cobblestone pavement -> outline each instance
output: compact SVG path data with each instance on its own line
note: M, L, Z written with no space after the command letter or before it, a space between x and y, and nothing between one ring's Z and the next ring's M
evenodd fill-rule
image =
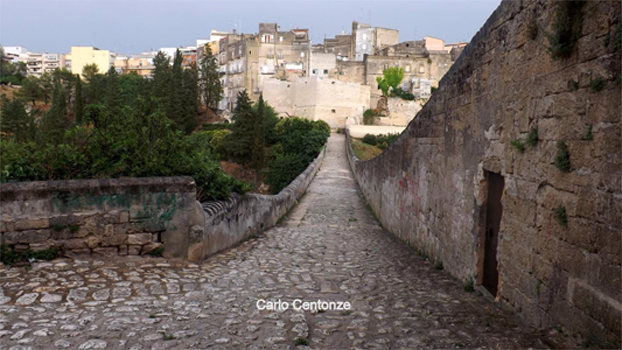
M342 135L332 135L321 170L300 203L278 227L266 231L262 237L248 241L199 265L157 258L125 258L108 261L86 261L62 259L32 264L32 268L0 266L0 349L172 349L209 348L288 349L309 347L319 349L356 348L388 349L449 348L481 348L514 349L541 345L534 333L513 323L508 316L483 298L463 291L460 283L451 279L447 273L434 270L430 264L378 226L367 210L348 167ZM296 298L305 300L348 301L353 305L351 311L295 311L291 303ZM259 311L256 306L257 299L283 300L291 302L287 311Z

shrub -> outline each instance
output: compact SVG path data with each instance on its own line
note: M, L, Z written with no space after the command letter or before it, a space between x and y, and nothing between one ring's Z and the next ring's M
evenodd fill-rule
M595 92L599 92L603 90L607 84L607 81L606 81L601 78L594 78L590 83L590 88Z
M592 141L593 139L592 129L592 125L591 124L587 124L589 125L586 125L585 133L582 138L584 140Z
M525 149L525 146L522 140L518 139L514 139L516 140L512 140L511 143L512 147L517 150L521 153L523 153Z
M5 245L1 243L0 248L0 260L3 264L7 265L11 265L18 262L27 261L30 259L43 260L52 260L56 258L58 254L58 249L47 249L38 251L28 250L22 252L18 252L11 250Z
M561 1L557 3L556 16L553 26L553 31L552 35L548 35L550 45L549 50L553 59L566 58L571 56L582 30L583 20L582 8L586 1L580 0L569 0L565 1Z
M555 165L560 171L565 172L569 172L571 168L571 165L570 161L568 148L565 141L561 140L557 142L557 154L555 160Z
M567 216L566 209L563 205L559 204L556 208L553 209L553 217L557 222L559 224L565 227L567 226Z
M538 135L538 128L536 127L532 127L527 137L527 139L525 142L526 145L528 145L532 148L534 148L537 144L539 140Z
M475 291L473 281L474 280L470 279L466 281L465 282L463 286L463 290L469 293L471 293Z
M372 110L370 109L368 109L364 112L363 117L363 124L366 125L374 125L376 116Z
M378 145L378 147L384 150L398 138L400 134L398 133L390 133L388 134L383 134L377 135Z
M371 134L367 134L362 138L362 142L374 146L378 144L378 140L376 136Z
M288 186L298 175L304 171L308 164L301 154L286 154L275 159L271 164L268 172L265 181L270 187L271 193L276 194L278 193L284 188Z

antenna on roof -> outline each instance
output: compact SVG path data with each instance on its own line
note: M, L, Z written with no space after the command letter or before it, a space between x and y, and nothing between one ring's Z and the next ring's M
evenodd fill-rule
M368 20L371 27L371 10L369 10L368 13Z

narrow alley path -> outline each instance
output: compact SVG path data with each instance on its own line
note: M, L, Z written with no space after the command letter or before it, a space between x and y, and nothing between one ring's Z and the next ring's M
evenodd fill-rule
M521 349L538 346L537 337L484 299L463 291L460 283L451 279L447 273L434 270L431 265L377 225L367 209L348 166L343 135L335 134L329 140L327 153L320 171L299 204L279 226L266 231L264 235L198 265L153 258L126 258L107 261L79 261L64 259L34 264L32 270L0 266L0 349L50 349L59 348L82 349L239 349L291 349L296 348L335 349L365 348L380 349L474 348ZM351 310L315 312L293 310L293 299L350 302ZM287 301L291 305L287 311L257 310L258 299Z

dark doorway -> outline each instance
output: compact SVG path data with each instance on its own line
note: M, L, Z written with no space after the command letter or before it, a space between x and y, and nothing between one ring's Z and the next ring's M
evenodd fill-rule
M504 178L499 174L488 172L488 193L487 202L485 246L484 265L484 272L483 285L492 295L496 297L497 293L499 275L498 271L497 250L498 239L503 208L501 202L504 185Z

